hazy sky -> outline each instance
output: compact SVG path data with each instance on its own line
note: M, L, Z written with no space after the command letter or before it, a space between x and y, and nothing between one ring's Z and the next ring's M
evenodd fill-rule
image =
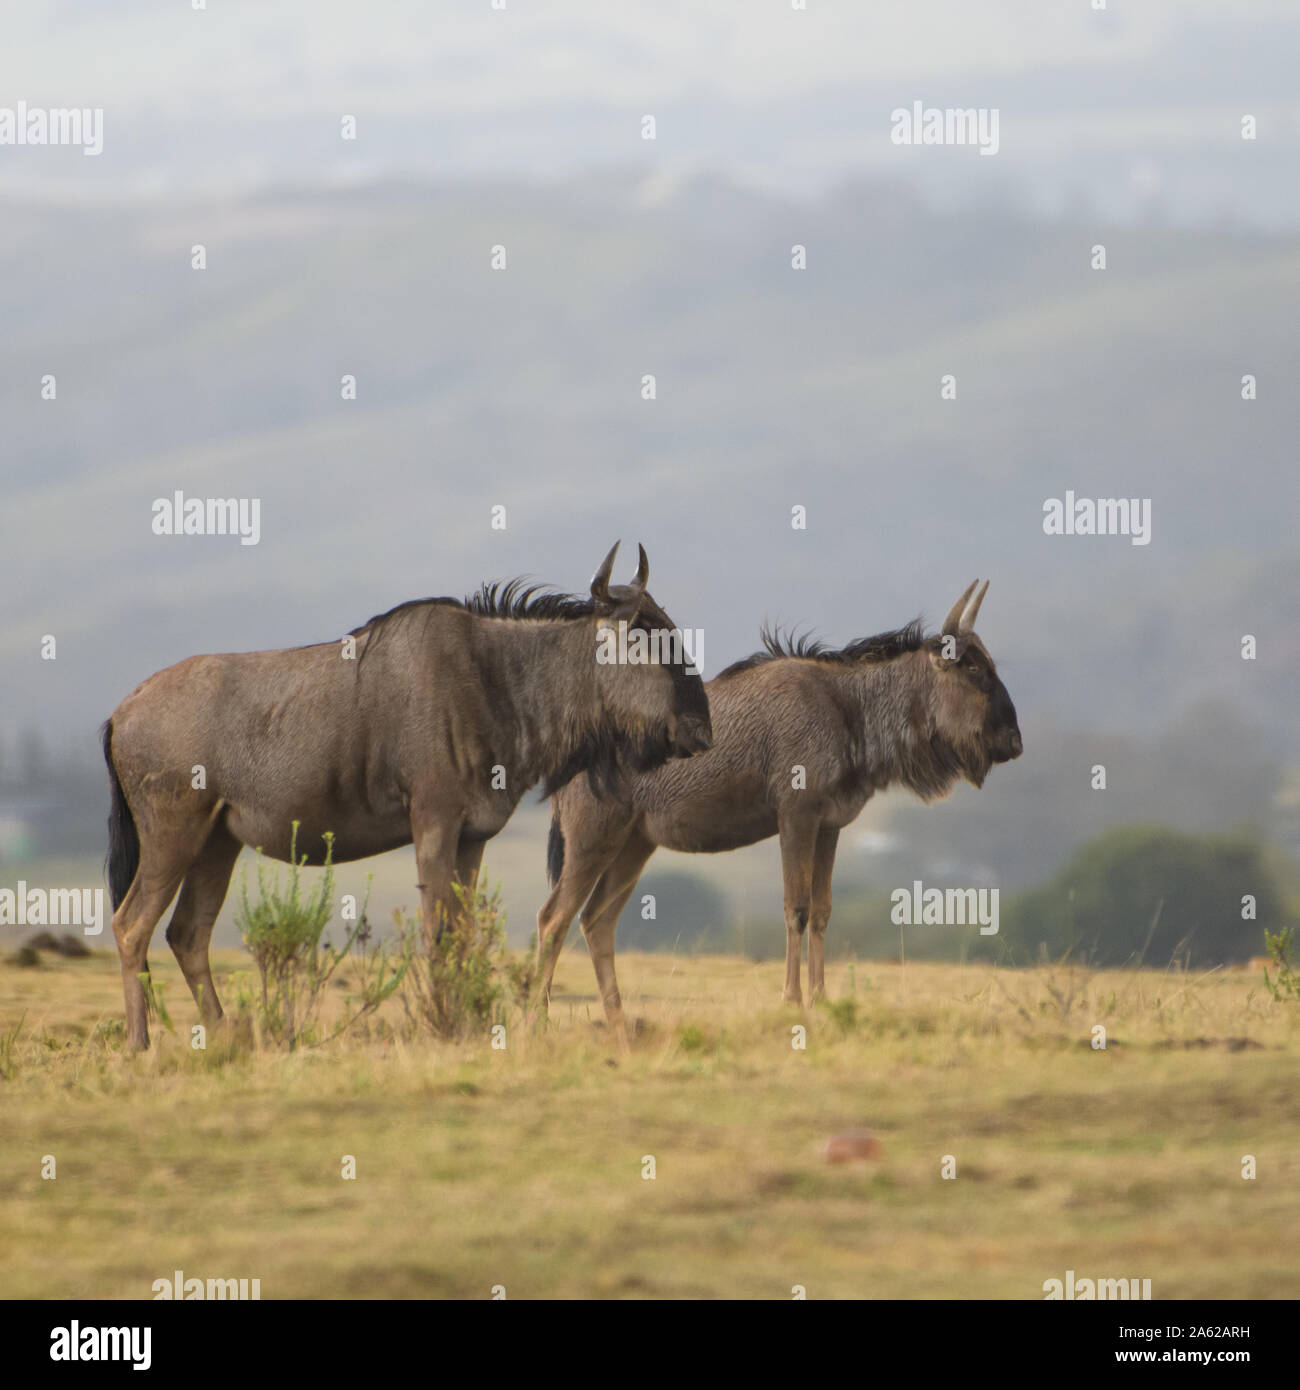
M0 55L0 103L104 108L105 154L0 148L0 188L116 195L407 175L552 177L604 165L643 166L660 177L699 166L789 192L813 192L857 172L896 171L939 194L966 195L977 182L1016 185L1024 199L1049 211L1082 196L1120 215L1158 200L1167 216L1300 223L1300 194L1284 171L1300 144L1300 103L1294 78L1300 53L1300 9L1290 0L1110 0L1102 12L1082 0L817 0L796 11L787 0L695 0L691 3L510 0L499 11L487 0L214 0L198 12L177 0L139 0L107 7L93 0L55 0L7 13ZM917 100L941 106L997 106L1001 113L1001 158L972 161L973 151L931 151L922 163L889 142L889 111ZM1238 123L1247 111L1260 120L1260 141L1243 150ZM338 125L345 112L358 118L358 139L344 143ZM641 140L640 117L650 112L659 123L655 142Z

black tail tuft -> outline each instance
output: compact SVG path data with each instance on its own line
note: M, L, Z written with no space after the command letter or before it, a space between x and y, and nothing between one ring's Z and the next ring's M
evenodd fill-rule
M547 843L547 870L549 882L553 887L559 880L562 873L564 861L565 842L558 815L553 805L553 813Z
M106 863L111 901L114 911L120 905L131 885L139 863L140 849L138 833L133 817L125 799L112 757L112 730L111 721L106 722L101 730L104 754L110 778L111 805L108 821L109 845Z

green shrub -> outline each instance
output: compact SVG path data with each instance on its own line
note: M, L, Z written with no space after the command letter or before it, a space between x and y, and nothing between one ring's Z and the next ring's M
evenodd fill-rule
M1269 955L1277 973L1273 977L1265 967L1264 976L1266 986L1275 1000L1300 1000L1300 974L1290 956L1294 945L1294 928L1287 927L1275 934L1265 931L1265 940Z
M506 951L505 915L500 902L500 887L467 891L459 884L453 885L456 903L453 919L438 938L424 926L422 918L394 911L394 922L404 951L411 962L401 998L409 1020L416 1029L442 1040L459 1040L486 1032L494 1024L504 1022L506 993L522 1003L531 983L531 965L513 960Z
M325 832L324 877L312 893L300 881L308 856L296 857L297 820L292 825L288 880L282 888L278 871L267 870L258 851L258 903L249 903L246 877L241 880L241 910L236 917L244 944L254 959L260 987L251 998L241 993L240 1004L250 1006L263 1036L290 1049L329 1041L375 1010L397 990L410 963L402 951L394 957L383 943L373 946L365 907L339 950L320 939L333 914L333 834ZM354 946L359 948L356 958L356 987L346 996L344 1021L325 1037L317 1015L324 989Z
M11 1030L0 1032L0 1079L7 1081L15 1079L18 1069L15 1053L16 1043L26 1018L25 1011Z
M139 973L137 977L142 985L149 1017L157 1019L169 1033L174 1032L174 1026L164 998L165 988L161 981L154 981L149 971Z
M818 1001L818 1006L838 1027L842 1034L846 1034L855 1030L858 1022L857 1003L852 996L835 999L824 997Z

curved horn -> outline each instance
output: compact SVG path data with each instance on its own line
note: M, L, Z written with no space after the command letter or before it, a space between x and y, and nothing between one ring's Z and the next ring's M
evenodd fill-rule
M599 601L609 602L609 582L615 557L618 550L620 542L616 541L596 572L591 582L590 591L593 598Z
M943 623L941 631L942 635L958 635L960 622L968 601L979 582L978 579L971 583L949 612Z
M649 561L643 546L639 542L638 546L639 554L639 561L638 570L632 586L637 592L644 592L648 581L649 573Z
M959 635L968 635L972 630L982 602L989 586L989 581L986 580L983 585L976 593L960 620L958 629Z

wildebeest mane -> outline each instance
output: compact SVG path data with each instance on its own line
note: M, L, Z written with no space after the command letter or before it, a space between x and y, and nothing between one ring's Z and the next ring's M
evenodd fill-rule
M509 581L485 583L475 592L463 599L446 596L408 600L352 629L350 635L372 632L414 610L434 606L447 606L463 609L482 617L509 619L545 619L568 620L592 615L595 606L592 600L549 590L545 586L527 583L522 576Z
M465 600L464 606L477 615L494 618L571 620L592 615L595 610L594 600L548 590L542 585L528 584L522 576L506 582L484 583L478 591Z
M550 590L541 585L528 583L523 576L511 580L485 583L475 592L463 599L446 596L409 600L373 617L350 632L351 636L369 635L362 657L390 629L422 612L427 613L439 607L457 608L481 617L503 619L570 620L589 616L596 610L593 600Z
M918 618L900 628L855 640L840 648L833 648L809 635L783 634L780 627L771 630L765 622L761 631L764 649L732 664L719 673L719 680L779 659L805 659L834 664L879 663L918 649L927 641L922 621Z

